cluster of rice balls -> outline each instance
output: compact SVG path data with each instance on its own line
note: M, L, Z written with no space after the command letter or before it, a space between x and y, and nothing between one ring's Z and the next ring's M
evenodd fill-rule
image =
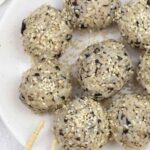
M64 10L60 11L48 5L44 5L39 8L23 21L21 30L23 41L24 50L30 55L34 62L34 64L23 76L22 82L20 86L20 100L32 110L37 113L51 112L55 115L54 120L54 132L58 142L64 150L98 150L112 138L128 150L141 150L150 140L150 103L148 94L150 94L150 0L133 0L122 6L118 0L65 0ZM76 63L77 69L77 78L83 91L83 96L72 98L72 82L70 72L63 67L58 60L62 55L64 51L69 45L72 39L72 34L75 29L86 30L100 30L112 24L114 22L116 22L124 40L133 47L141 50L141 60L136 70L137 80L143 87L147 91L147 95L137 94L138 93L123 94L119 91L130 81L134 73L134 68L132 62L124 45L120 42L111 39L89 45L81 54ZM102 105L102 101L107 101L113 97L115 97L108 110ZM118 96L114 96L116 93Z

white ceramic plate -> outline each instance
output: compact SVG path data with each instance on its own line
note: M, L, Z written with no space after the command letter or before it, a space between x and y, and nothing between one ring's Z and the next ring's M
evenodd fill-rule
M35 9L41 5L41 4L48 3L57 8L62 8L63 4L62 0L14 0L11 4L7 12L2 20L0 24L0 114L3 120L9 129L15 136L18 141L24 146L27 140L39 122L44 119L46 124L34 146L33 150L50 150L51 143L53 138L51 128L52 130L52 117L48 115L39 116L34 114L23 105L20 101L18 97L19 96L18 89L21 79L22 73L30 67L29 57L24 53L22 45L20 31L22 20L27 16ZM91 34L80 34L79 38L81 39L84 37L86 40L80 44L82 48L82 44L86 47L92 40L96 41L100 41L104 39L113 38L117 39L120 37L119 33L116 28L111 29L107 29L100 32L96 34L96 37ZM72 56L69 54L73 54L73 58L77 58L78 54L80 51L79 49L75 51L72 48L64 57L73 63L75 59L72 61L68 56ZM116 144L109 144L104 147L103 150L119 150L123 149ZM136 55L131 55L135 58Z

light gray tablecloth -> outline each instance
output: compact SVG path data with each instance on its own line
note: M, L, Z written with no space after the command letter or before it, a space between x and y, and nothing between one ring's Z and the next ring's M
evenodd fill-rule
M23 150L23 148L17 141L6 127L2 121L1 117L0 119L0 150ZM12 0L6 0L6 2L2 5L0 7L0 21L2 17L6 10L8 6Z

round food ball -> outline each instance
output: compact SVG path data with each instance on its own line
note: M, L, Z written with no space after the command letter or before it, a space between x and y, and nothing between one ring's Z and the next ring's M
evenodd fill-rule
M133 69L131 61L123 44L113 40L108 40L100 43L94 44L86 48L78 59L77 64L78 72L77 70L78 78L78 79L81 85L84 90L89 96L94 96L92 97L96 100L101 100L109 97L116 93L119 90L125 85L132 75L133 71Z
M69 97L71 93L72 88L70 80L70 75L67 73L63 71L61 67L57 65L51 64L51 66L41 64L36 66L35 66L30 69L24 74L21 85L20 86L20 97L21 101L27 105L30 109L38 113L41 113L49 111L51 112L62 107L62 106L68 102Z
M109 132L108 121L106 118L106 112L105 112L100 104L92 99L84 97L85 98L77 98L71 103L65 107L61 110L56 112L56 114L54 122L54 132L58 142L59 142L64 150L100 150L98 149L104 145L104 144L108 142Z
M120 5L120 4L119 0L65 0L65 9L68 13L68 20L70 20L71 24L74 28L81 28L81 29L85 28L98 29L102 29L106 27L112 23L114 18L114 15L116 10Z
M131 45L132 47L137 48L144 49L145 46L150 46L150 4L148 4L149 1L146 2L145 0L137 0L135 1L133 0L123 6L117 11L116 16L116 22L117 22L122 35L125 41Z
M65 49L69 44L70 41L72 37L71 32L72 34L72 31L68 26L63 18L63 17L60 11L47 5L43 5L35 11L27 18L23 21L21 30L23 37L23 44L26 52L34 58L39 61L48 61L58 59L63 53Z
M108 112L110 121L110 126L115 140L125 148L128 150L140 150L149 142L150 128L150 105L146 98L139 95L133 94L129 94L127 95L120 95L112 105L112 106Z
M150 50L147 50L144 54L142 58L141 56L141 60L140 63L138 67L137 74L137 79L140 83L146 90L150 95Z

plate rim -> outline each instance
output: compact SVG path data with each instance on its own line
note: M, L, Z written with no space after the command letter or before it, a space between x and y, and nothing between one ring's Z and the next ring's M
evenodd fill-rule
M3 112L4 111L1 111L3 109L0 109L0 116L1 119L7 129L12 135L16 140L18 143L19 144L22 146L26 146L25 145L23 141L22 142L20 138L17 137L19 136L16 131L15 133L10 127L8 121L4 116L5 116ZM2 18L0 20L0 29L5 21L5 17L6 19L7 13L8 15L11 9L9 8L12 8L15 4L17 1L18 0L12 0L8 6L7 7L3 15L2 14ZM1 104L0 106L1 108Z

